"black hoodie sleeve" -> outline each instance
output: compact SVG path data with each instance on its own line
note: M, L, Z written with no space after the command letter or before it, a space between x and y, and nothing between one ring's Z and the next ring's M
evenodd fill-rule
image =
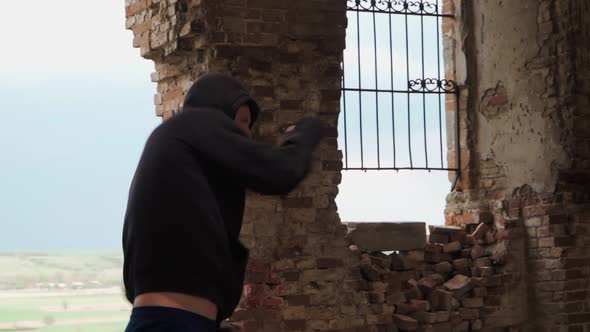
M320 140L320 124L318 119L308 118L301 120L287 136L284 143L280 146L275 146L255 141L245 136L241 132L229 118L221 112L212 109L185 110L170 120L176 138L186 143L200 155L216 163L236 175L237 181L243 181L243 185L249 189L264 194L285 194L291 191L305 176L309 170L313 150Z

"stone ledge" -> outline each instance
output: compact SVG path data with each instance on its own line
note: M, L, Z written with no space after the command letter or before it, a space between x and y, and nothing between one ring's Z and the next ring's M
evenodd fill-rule
M362 251L388 251L399 250L404 251L411 250L424 249L426 242L426 222L344 222L348 230L347 237Z

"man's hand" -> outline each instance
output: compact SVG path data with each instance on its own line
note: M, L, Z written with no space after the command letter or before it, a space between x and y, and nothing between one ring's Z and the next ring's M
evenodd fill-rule
M244 330L241 326L227 322L222 322L219 327L218 332L244 332Z

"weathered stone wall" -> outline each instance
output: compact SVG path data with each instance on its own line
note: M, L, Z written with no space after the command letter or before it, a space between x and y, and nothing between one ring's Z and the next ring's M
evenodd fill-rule
M505 325L555 331L584 331L590 324L589 295L590 271L587 267L590 256L588 230L589 198L588 91L589 5L587 1L533 0L497 1L454 1L460 14L454 33L459 37L454 46L457 76L463 97L460 104L463 116L461 124L468 135L461 143L468 154L462 162L465 169L459 191L449 194L447 212L447 224L470 226L478 223L481 215L491 214L497 227L506 230L513 240L507 249L513 257L522 257L523 264L516 266L515 276L524 287L509 289L504 298L527 298L518 311L520 319L501 322ZM498 309L504 318L509 311L502 305Z

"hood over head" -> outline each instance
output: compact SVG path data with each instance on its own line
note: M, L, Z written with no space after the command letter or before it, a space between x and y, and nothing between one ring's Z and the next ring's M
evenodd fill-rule
M258 105L239 82L235 79L229 76L219 73L208 73L203 75L195 81L187 93L185 99L183 109L194 108L209 108L218 109L232 119L234 119L238 109L241 105L246 104L250 107L251 115L251 127L257 119L260 110Z

